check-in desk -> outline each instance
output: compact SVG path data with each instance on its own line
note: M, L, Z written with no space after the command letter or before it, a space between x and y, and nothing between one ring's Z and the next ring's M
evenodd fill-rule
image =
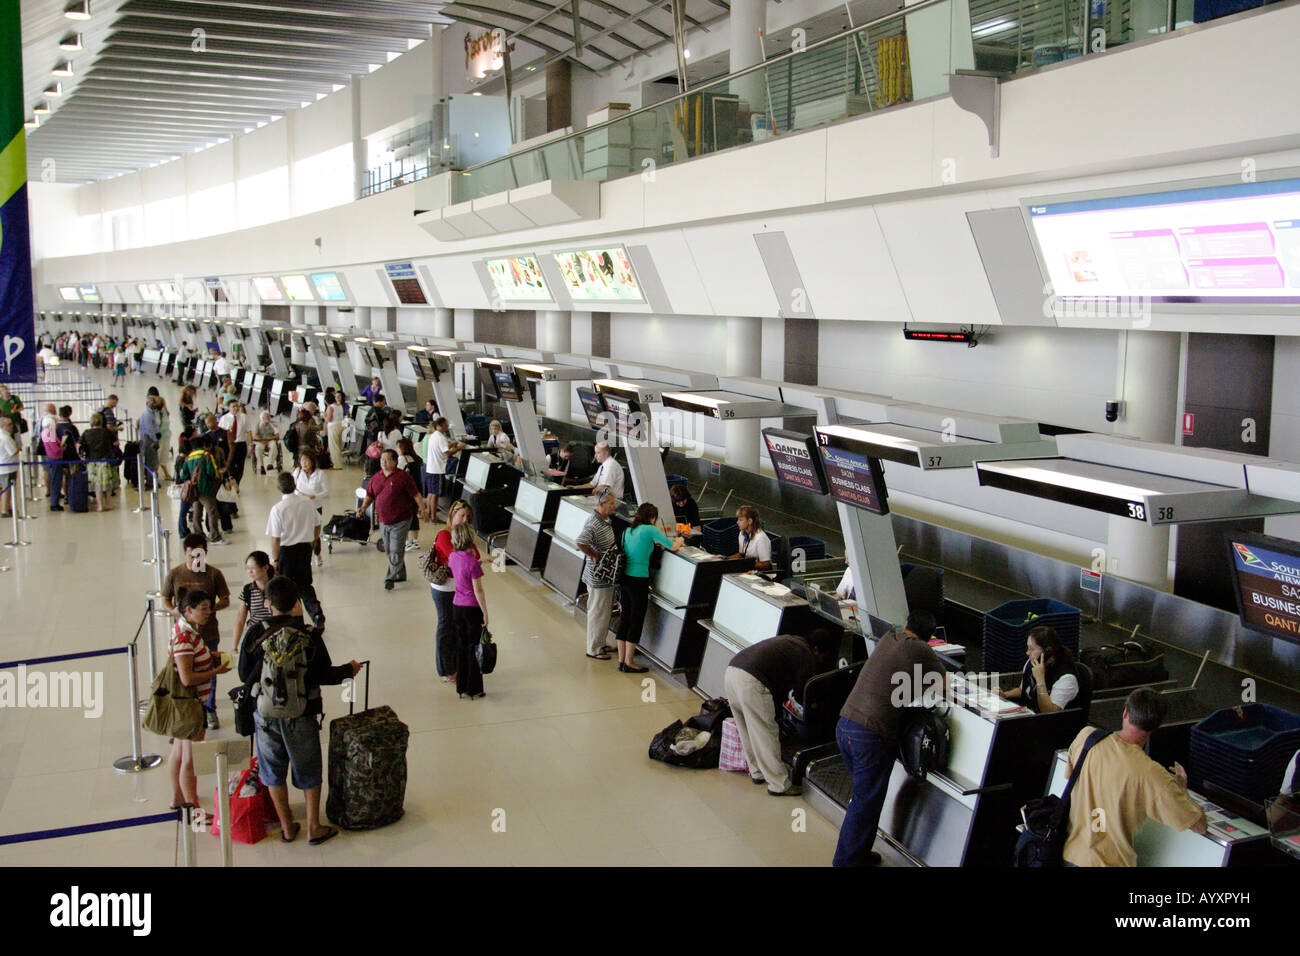
M577 539L594 511L595 501L594 497L573 495L558 500L554 526L542 532L550 541L542 576L543 582L570 601L576 602L583 589L582 575L587 558L576 546Z
M530 571L536 571L545 565L552 538L543 532L554 525L560 502L566 497L584 494L581 490L539 478L524 477L519 483L513 505L506 508L511 517L505 551L509 558Z
M1177 831L1149 818L1133 839L1138 867L1207 867L1252 866L1286 863L1290 861L1271 845L1268 829L1233 813L1189 789L1188 796L1206 812L1208 828L1204 835L1189 830ZM1067 783L1067 751L1062 749L1054 754L1049 792L1059 796Z
M659 550L659 567L652 570L651 590L639 649L667 670L685 675L688 684L694 684L700 669L708 634L702 622L715 615L715 604L724 576L752 568L752 558L734 560L714 555L695 547L683 547L679 552Z
M921 866L1011 866L1020 807L1033 797L1040 796L1055 750L1068 745L1084 724L1082 711L1070 710L1038 715L973 686L968 694L958 694L946 713L952 739L948 766L921 779L909 775L899 759L894 763L880 820L880 834ZM839 753L811 762L804 778L804 796L812 806L837 825L842 822L851 792L851 781Z
M484 536L507 530L511 517L506 507L514 500L522 474L512 463L507 462L488 452L477 452L469 455L462 487L462 497L473 510L475 531Z
M708 633L694 689L707 698L725 696L723 681L726 669L733 657L744 648L781 633L807 633L813 623L813 616L806 599L787 588L750 573L725 575L722 579L712 617L700 622Z

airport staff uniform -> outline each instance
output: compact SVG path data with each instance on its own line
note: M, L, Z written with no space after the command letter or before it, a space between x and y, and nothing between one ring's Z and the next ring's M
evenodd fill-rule
M594 489L606 485L617 501L622 501L624 494L625 479L623 469L611 454L598 468L592 482Z
M312 501L296 493L284 494L279 502L271 509L266 530L267 536L280 539L280 549L277 572L295 581L298 586L303 607L318 627L324 624L324 616L313 585L311 562L313 546L322 519Z

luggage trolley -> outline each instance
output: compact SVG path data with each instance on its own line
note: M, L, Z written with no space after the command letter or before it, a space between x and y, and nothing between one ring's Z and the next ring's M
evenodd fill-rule
M352 541L358 543L363 548L370 543L371 530L375 527L373 504L367 514L359 518L355 516L355 512L335 515L331 517L322 530L322 537L327 543L327 550L332 555L334 542ZM356 492L357 508L364 501L365 489L360 487Z

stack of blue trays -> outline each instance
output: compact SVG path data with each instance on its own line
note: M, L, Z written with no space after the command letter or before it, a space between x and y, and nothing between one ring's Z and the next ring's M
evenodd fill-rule
M788 544L788 554L793 557L797 549L802 549L804 561L823 560L826 556L826 546L824 541L813 537L797 535L789 537Z
M722 555L731 555L737 553L739 549L739 533L735 516L719 518L707 522L702 526L704 548L708 553Z
M1278 794L1284 772L1291 758L1300 748L1300 716L1259 702L1218 711L1192 728L1189 753L1189 773L1195 780L1208 781L1236 794L1255 800L1261 800Z
M1063 643L1077 659L1079 652L1080 613L1078 609L1053 599L1027 599L1005 603L986 613L984 621L983 646L983 668L992 671L1020 671L1026 659L1026 636L1034 627L1045 626L1053 628Z

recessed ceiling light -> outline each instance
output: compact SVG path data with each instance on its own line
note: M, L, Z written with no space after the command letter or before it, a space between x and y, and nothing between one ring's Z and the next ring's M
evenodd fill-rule
M390 51L387 55L387 62L391 63L401 55L401 52Z
M51 113L51 111L47 103L42 102L35 105L32 112L37 115L45 115Z
M77 0L66 7L64 13L66 18L72 20L87 20L91 17L89 0Z
M69 33L60 40L59 46L62 50L75 52L83 50L83 39L81 34L77 33Z
M62 83L56 82L45 88L44 94L49 97L59 97L63 95L61 84Z
M316 101L322 100L328 95L324 92L318 92L315 97Z
M64 60L59 63L52 72L54 76L73 76L73 66L71 61Z
M368 68L368 72L372 73L376 71L381 68L381 64L371 63Z
M472 95L477 97L483 95L481 91L473 91Z
M332 85L332 92L337 92L342 90L346 87L342 84L336 84L338 83Z
M24 127L30 129L39 127L39 121L37 117L33 116L32 118L28 119L24 123Z

